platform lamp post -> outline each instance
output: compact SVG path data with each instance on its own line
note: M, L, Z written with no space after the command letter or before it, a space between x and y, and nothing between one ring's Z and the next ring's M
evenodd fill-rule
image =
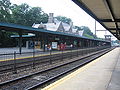
M79 55L78 56L79 53L78 45L77 43L77 58Z
M32 36L32 40L33 46L32 47L34 53L35 51L35 41L33 37Z
M33 49L33 69L35 69L35 50ZM34 47L33 47L34 48Z
M71 60L72 58L72 54L73 44L70 45L71 49Z
M19 52L21 55L22 51L22 32L19 32Z
M52 64L52 47L50 45L49 49L50 55L50 64Z
M81 50L81 55L83 55L83 44L84 46L83 41L82 39L82 43L81 47L82 45Z
M35 69L35 43L34 38L32 38L33 46L33 69Z
M62 50L62 57L61 57L63 61L63 48Z
M14 51L14 69L13 67L14 71L13 74L17 74L16 63L16 51Z
M63 43L60 44L61 50L60 48L61 52L61 60L63 60Z

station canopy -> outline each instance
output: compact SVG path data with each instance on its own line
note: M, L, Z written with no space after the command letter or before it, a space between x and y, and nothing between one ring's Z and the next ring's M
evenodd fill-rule
M116 38L120 40L120 0L71 0L74 2L85 11L91 16L95 19L105 28L113 34Z

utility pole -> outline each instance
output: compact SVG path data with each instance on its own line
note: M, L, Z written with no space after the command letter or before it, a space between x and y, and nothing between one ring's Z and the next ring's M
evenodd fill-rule
M96 35L96 19L95 21L95 37Z

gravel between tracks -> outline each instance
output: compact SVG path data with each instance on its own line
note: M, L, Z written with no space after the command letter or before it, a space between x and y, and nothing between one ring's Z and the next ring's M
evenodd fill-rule
M1 87L5 89L2 90L24 90L33 85L39 83L48 79L54 76L63 72L67 70L69 70L69 69L74 67L80 63L84 62L86 59L85 59L78 61L71 64L66 65L62 67L54 69L55 70L50 70L50 71L46 73L47 72L43 73L40 73L40 74L30 78L29 79L28 81L26 77L26 80L21 81L14 85L14 84L13 82L11 87L11 85L9 86ZM38 71L42 71L43 70L43 66L42 68L30 69L32 70L24 72L21 74L22 73L15 75L14 75L10 78L14 78L22 76L26 74L31 74ZM77 57L73 59L64 60L64 62L59 63L55 63L51 65L47 65L47 67L44 67L44 70L52 67L56 65L56 66L64 63L73 61L80 58L81 57ZM89 61L89 58L88 59Z

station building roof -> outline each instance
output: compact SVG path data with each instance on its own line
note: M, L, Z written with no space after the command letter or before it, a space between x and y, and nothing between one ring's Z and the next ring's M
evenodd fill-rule
M33 33L37 32L42 33L46 33L56 35L66 36L75 37L86 39L90 40L94 40L104 41L106 40L95 39L91 39L86 37L84 37L77 35L67 33L59 32L52 31L44 29L36 28L34 28L26 26L19 25L15 24L7 23L0 23L0 30L5 30L15 32L22 32ZM107 42L108 42L110 41L105 41ZM15 36L18 37L20 36ZM14 35L13 37L15 37ZM26 37L28 37L27 35Z
M98 21L101 25L112 33L116 38L120 40L120 0L71 0L74 2L85 11L91 16Z

